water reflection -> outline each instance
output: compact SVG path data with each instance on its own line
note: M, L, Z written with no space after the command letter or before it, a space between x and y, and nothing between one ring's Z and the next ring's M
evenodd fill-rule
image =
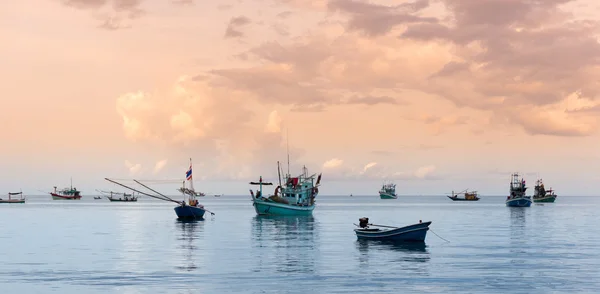
M116 226L118 236L117 238L115 251L117 256L117 262L113 265L115 266L114 271L124 271L122 272L139 270L142 268L140 260L143 260L143 250L141 249L144 245L142 241L144 232L141 228L144 220L143 213L138 210L123 210L118 212L119 217Z
M358 258L362 262L368 262L368 255L370 250L377 251L386 251L399 253L397 261L420 262L426 262L430 260L429 253L427 249L427 245L423 242L394 242L374 240L357 240L356 245L362 258Z
M277 272L313 273L315 269L315 258L317 249L315 245L315 227L316 225L314 216L254 216L252 223L252 244L253 250L259 252L255 255L258 260L254 263L256 266L255 272L269 271L268 267L274 266Z
M196 262L195 254L199 253L197 252L196 240L200 239L200 233L203 231L204 221L200 220L185 221L183 220L176 220L176 226L180 234L177 237L177 248L179 252L183 252L184 256L181 260L185 263L181 266L176 266L177 269L187 271L192 271L197 269Z
M510 248L509 252L513 258L510 261L511 263L516 264L524 264L527 257L527 246L525 229L526 223L526 213L529 208L517 207L509 207L510 211Z
M524 231L526 224L526 212L524 208L518 207L509 207L510 211L510 222L511 242L523 242L524 238Z

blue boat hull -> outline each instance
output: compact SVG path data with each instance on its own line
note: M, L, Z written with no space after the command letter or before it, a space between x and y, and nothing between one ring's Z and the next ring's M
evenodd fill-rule
M356 229L354 230L359 240L379 240L383 241L406 242L424 242L431 222L425 222L421 223L399 228L387 230L371 229Z
M316 205L308 206L299 206L273 202L269 202L261 200L255 199L253 201L253 205L257 214L260 215L271 215L294 216L306 216L311 215Z
M205 210L201 208L187 205L183 206L176 206L174 209L176 214L179 219L202 219L205 213Z
M511 207L530 207L532 203L532 200L529 198L515 198L517 199L512 199L506 200L506 206Z

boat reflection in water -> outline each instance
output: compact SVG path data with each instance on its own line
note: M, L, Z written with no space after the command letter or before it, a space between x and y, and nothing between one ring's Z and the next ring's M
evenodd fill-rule
M526 215L527 211L519 208L511 207L510 210L510 253L515 259L511 260L511 263L523 263L528 256L526 250L528 247L526 243L527 238L526 237L525 226L526 228Z
M199 248L196 244L202 236L201 232L203 231L204 221L200 220L176 220L175 224L180 234L177 237L177 251L183 252L183 257L181 260L183 265L176 266L176 269L186 271L193 271L197 269L195 257L197 257Z
M369 254L369 251L395 251L402 254L399 259L403 261L422 262L428 262L430 258L426 243L418 242L411 243L403 242L382 241L372 240L364 240L360 239L356 241L356 245L361 255L365 255Z
M275 264L275 272L300 273L313 273L315 270L315 256L318 249L315 243L316 224L314 216L260 216L258 215L253 218L252 225L252 250L256 259L253 263L256 267L255 272L268 271L268 274L274 274L270 268Z

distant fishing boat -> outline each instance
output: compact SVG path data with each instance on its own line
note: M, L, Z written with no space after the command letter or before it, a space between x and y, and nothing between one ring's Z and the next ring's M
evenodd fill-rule
M543 185L542 179L538 179L534 188L533 202L534 201L535 202L552 203L556 201L557 196L552 189L545 190L544 183Z
M506 206L513 207L530 207L532 202L530 196L525 195L527 187L526 187L524 178L519 179L519 173L512 173L512 180L510 184L510 196L507 197L506 202Z
M98 196L94 196L94 199L97 200L102 199L102 197Z
M453 190L452 192L452 196L446 196L449 198L454 201L477 201L481 198L478 197L477 191L473 191L469 192L468 189L462 191L455 194ZM464 197L457 197L460 195L464 195Z
M110 191L104 191L96 190L99 192L103 194L112 202L137 202L138 198L132 193L133 194L122 193ZM96 197L93 198L96 199Z
M262 175L258 182L250 182L250 185L260 185L255 195L251 188L250 191L254 208L258 215L311 215L316 205L314 200L318 194L318 188L320 184L322 174L319 174L315 182L316 173L309 176L306 167L303 167L303 172L300 176L293 177L288 173L285 177L285 185L282 185L281 179L280 166L278 161L279 185L275 188L274 195L267 197L263 197L263 185L274 185L269 182L263 182Z
M8 195L8 199L4 199L0 198L0 203L25 203L25 197L24 197L22 192L9 192ZM20 195L20 197L16 199L13 199L12 196L18 196L16 195Z
M396 185L392 183L384 183L382 186L382 187L379 192L380 198L383 199L397 199L397 195L395 191L396 187Z
M192 161L190 157L190 166L186 174L186 178L189 182L190 188L185 188L185 181L183 181L183 188L178 189L184 196L184 200L180 202L169 197L151 188L137 180L133 180L133 181L156 194L154 195L140 191L123 184L117 182L117 181L105 178L108 181L129 189L142 195L165 201L173 202L179 205L173 208L179 220L195 220L202 219L206 211L214 215L214 213L208 210L202 205L198 203L196 197L199 193L196 192L193 187L192 174ZM185 195L188 195L188 204L185 200Z
M427 222L423 222L419 221L419 223L403 227L394 227L392 226L369 224L369 218L364 217L359 219L359 225L354 224L360 228L354 229L354 230L358 239L404 242L424 242L431 221ZM371 227L379 227L386 228L388 229L370 228Z
M61 190L57 190L57 186L54 186L54 191L49 193L51 194L53 200L80 200L82 197L79 190L78 190L72 186L72 178L71 180L71 184L70 188L65 188Z

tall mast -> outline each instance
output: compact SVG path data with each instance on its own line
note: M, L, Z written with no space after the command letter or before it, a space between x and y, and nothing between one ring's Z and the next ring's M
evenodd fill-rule
M281 188L281 178L280 167L280 163L281 162L277 161L278 169L278 173L279 185Z
M192 160L190 157L190 170L192 171L192 175L191 173L189 181L190 183L190 189L195 192L193 185L193 173L192 164Z
M73 189L72 182L72 178L71 176L70 181L71 191Z
M289 151L289 129L286 128L286 135L287 151L287 156L288 172L288 178L290 175L290 168Z

